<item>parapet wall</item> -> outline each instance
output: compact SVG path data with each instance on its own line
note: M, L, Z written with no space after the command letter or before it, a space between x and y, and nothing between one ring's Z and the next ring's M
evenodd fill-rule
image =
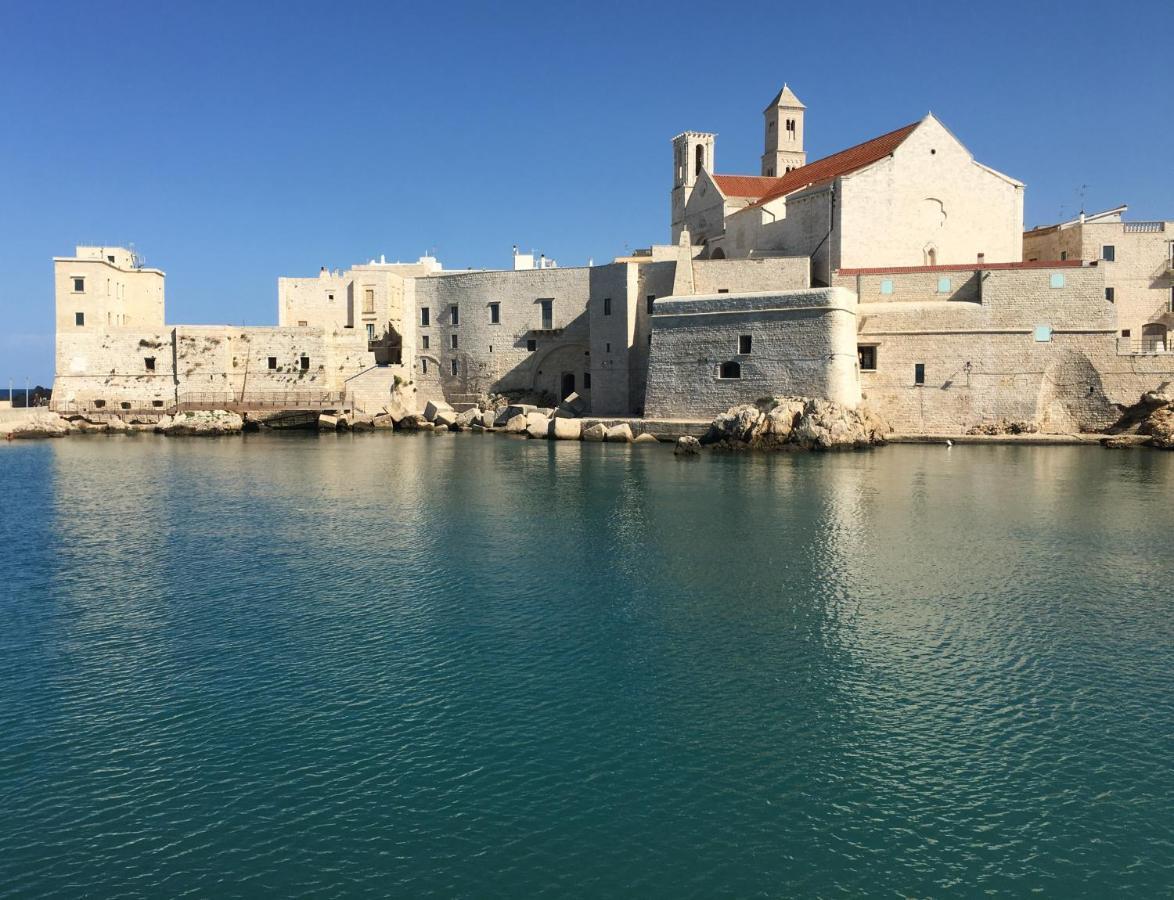
M860 397L856 358L856 300L851 292L837 287L801 291L666 298L657 301L652 319L652 339L644 415L657 418L707 418L738 404L769 396L792 395L827 399L855 407Z

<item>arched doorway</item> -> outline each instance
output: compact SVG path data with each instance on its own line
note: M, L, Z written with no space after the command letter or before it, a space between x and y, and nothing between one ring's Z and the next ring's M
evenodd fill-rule
M1142 352L1165 352L1167 348L1168 329L1166 325L1157 323L1143 325L1142 332Z
M724 259L726 258L726 256L723 249L719 247L715 249L712 253L710 258L715 260Z
M563 372L561 376L561 393L559 399L564 400L572 394L574 394L576 389L576 378L574 372Z

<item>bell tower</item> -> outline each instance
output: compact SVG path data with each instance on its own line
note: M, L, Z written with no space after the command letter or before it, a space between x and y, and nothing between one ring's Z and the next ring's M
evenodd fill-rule
M780 177L789 171L807 164L804 149L804 126L805 106L785 83L782 88L763 112L765 123L765 136L761 175L771 177Z
M685 225L685 207L702 170L714 173L715 133L685 132L674 137L672 141L673 149L674 171L672 195L672 243L677 244Z

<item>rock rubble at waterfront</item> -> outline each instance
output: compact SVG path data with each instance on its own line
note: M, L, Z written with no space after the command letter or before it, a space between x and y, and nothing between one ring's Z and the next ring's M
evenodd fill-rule
M755 403L734 406L714 419L701 444L717 449L732 450L750 449L771 450L827 450L864 448L884 443L889 430L886 424L864 407L854 408L826 400L797 397L777 397Z
M1125 409L1116 423L1107 430L1108 437L1101 442L1108 448L1119 448L1141 444L1164 450L1174 450L1174 394L1158 391L1144 393L1138 403Z

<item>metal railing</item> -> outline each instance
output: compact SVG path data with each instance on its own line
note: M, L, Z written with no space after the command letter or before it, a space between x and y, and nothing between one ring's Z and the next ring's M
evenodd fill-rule
M1117 338L1117 355L1168 354L1174 353L1174 341L1169 337L1156 337L1128 338Z
M230 392L183 393L175 400L161 401L159 406L116 400L88 400L55 402L51 406L59 415L80 414L95 416L173 415L177 412L220 409L237 412L272 410L318 410L347 408L351 405L345 393L332 391L291 391L287 392L249 392L240 397Z

